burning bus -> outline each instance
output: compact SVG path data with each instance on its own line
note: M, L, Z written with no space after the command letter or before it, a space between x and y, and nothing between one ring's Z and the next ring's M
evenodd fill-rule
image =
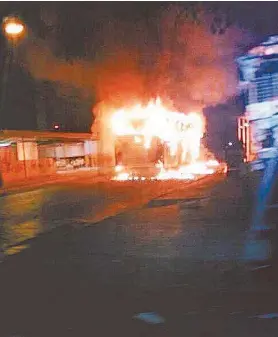
M214 172L206 166L200 159L201 140L203 136L204 128L204 122L202 114L193 112L186 114L170 110L163 105L160 99L156 99L146 104L137 104L117 109L110 109L109 113L103 114L101 120L103 127L102 135L99 140L102 144L102 154L109 149L111 161L115 168L116 180L142 180L150 178L163 179L177 178L178 179L188 179L199 173L205 174Z
M162 169L166 170L177 169L183 165L188 165L194 162L199 158L201 139L203 135L203 123L202 116L196 113L190 113L187 115L169 110L162 105L161 101L158 98L156 101L150 102L145 106L139 104L126 109L119 109L114 112L111 119L112 127L112 131L115 136L115 147L116 169L118 173L122 171L123 178L128 174L130 178L135 177L154 177L160 174Z

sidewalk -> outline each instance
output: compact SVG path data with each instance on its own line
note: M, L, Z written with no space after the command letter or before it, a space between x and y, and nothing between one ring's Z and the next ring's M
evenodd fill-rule
M71 181L75 181L79 179L83 179L95 177L96 181L101 181L107 179L102 175L101 175L95 170L90 170L75 170L59 172L55 174L47 176L33 177L27 178L26 180L22 181L9 182L0 189L0 197L4 195L23 192L29 191L38 188L49 185L65 183Z

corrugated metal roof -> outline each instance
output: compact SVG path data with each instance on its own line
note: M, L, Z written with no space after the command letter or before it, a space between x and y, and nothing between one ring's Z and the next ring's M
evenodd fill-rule
M69 141L78 140L82 141L87 140L97 140L95 136L94 136L90 133L84 133L62 132L40 131L24 130L1 130L0 133L0 139L21 139L23 138L27 140L58 140Z

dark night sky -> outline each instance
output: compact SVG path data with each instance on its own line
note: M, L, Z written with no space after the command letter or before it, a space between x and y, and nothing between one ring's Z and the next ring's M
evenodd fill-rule
M152 22L157 14L176 2L97 2L0 2L0 16L3 17L10 14L16 14L21 17L36 35L52 44L52 48L55 52L56 56L71 59L77 58L86 59L88 53L96 55L101 52L103 45L97 37L99 23L105 24L112 20L127 22L134 22L145 18L150 28L149 34L153 34L152 27ZM63 99L55 97L55 87L50 83L39 83L31 77L25 69L16 65L11 76L12 86L12 91L7 97L5 116L1 116L2 128L19 129L29 129L36 128L36 114L39 106L47 110L49 128L52 122L61 122L66 129L80 131L90 130L90 105L93 101L82 104L84 119L77 123L74 117L74 112L70 112L73 108L68 103L67 108ZM278 3L274 2L203 2L204 6L215 11L229 13L229 18L232 22L249 31L254 44L258 43L268 35L278 33L277 13ZM217 140L211 140L213 146L227 140L223 136L229 130L228 138L235 136L234 129L227 126L235 124L235 115L239 114L242 107L239 99L230 99L228 103L206 110L206 115L208 119L209 132L216 135ZM5 45L5 39L1 35L0 44L0 59L3 65L6 50ZM63 109L67 109L66 122L58 119L66 117L58 112ZM183 6L190 6L189 2L177 2ZM52 25L56 27L54 31Z

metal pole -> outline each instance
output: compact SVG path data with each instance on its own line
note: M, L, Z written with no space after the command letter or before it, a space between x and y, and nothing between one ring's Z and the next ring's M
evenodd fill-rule
M243 144L245 155L247 155L247 144L246 131L245 120L246 119L242 120L242 136Z
M6 96L8 77L9 69L11 64L12 56L12 50L9 44L8 43L7 54L5 55L4 62L3 70L2 85L1 89L0 108L0 130L4 129L3 128L3 124L4 118L3 119L4 113L4 101ZM2 177L2 173L0 170L0 187L2 187L3 183Z
M241 121L242 123L242 118L241 116L238 120L238 131L237 129L238 133L238 137L239 141L242 141L242 134L241 127L242 129L242 125Z
M251 148L250 139L251 141L250 134L250 125L248 120L246 123L247 124L246 129L246 148L247 156L246 156L248 163L250 160Z
M3 74L2 81L1 95L0 108L0 118L2 118L2 122L3 122L3 118L5 111L4 112L5 102L6 98L8 89L8 84L9 74L11 70L11 68L13 57L13 47L8 41L7 46L7 53L4 60ZM0 123L0 129L4 129L3 128L1 124L3 123Z
M27 173L26 160L25 149L25 145L23 137L22 138L22 146L23 154L24 168L25 178L27 178Z

